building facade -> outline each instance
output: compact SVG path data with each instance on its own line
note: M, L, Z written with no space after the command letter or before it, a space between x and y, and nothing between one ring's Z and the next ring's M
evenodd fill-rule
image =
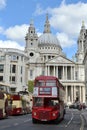
M19 49L5 48L0 48L0 82L3 82L10 85L11 87L11 91L16 92L14 91L19 91L25 89L22 87L26 86L27 79L26 76L27 70L26 72L27 68L26 64L28 59L29 58L25 55L24 51L18 50Z
M49 75L58 77L65 87L66 95L65 102L72 103L78 98L80 102L85 102L85 78L83 61L84 57L84 33L85 27L83 22L82 25L79 36L78 41L78 49L76 55L76 61L71 60L66 57L62 50L61 44L55 35L52 34L50 27L49 19L48 18L48 14L45 21L43 34L39 37L38 36L35 30L35 28L33 22L31 21L28 31L25 37L25 41L26 43L24 51L16 50L16 48L13 52L13 49L1 49L0 55L3 57L4 56L5 56L4 63L1 59L0 66L1 64L1 71L3 67L5 71L1 72L0 71L0 75L3 75L3 78L1 78L3 81L8 83L11 84L12 88L16 90L13 91L18 91L24 88L22 87L27 85L28 80L34 80L36 76L43 75ZM17 57L16 58L15 60L10 59L13 57ZM12 72L16 71L15 72L15 73Z
M86 91L85 89L86 93L86 104L87 102L87 29L85 30L85 34L84 47L84 61L83 61L85 69L85 85Z

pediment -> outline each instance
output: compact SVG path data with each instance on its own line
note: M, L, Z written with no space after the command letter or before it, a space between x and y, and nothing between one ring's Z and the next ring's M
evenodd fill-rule
M61 56L58 56L54 58L49 60L48 62L47 60L47 63L51 63L62 64L75 64L74 61L72 61L65 57Z

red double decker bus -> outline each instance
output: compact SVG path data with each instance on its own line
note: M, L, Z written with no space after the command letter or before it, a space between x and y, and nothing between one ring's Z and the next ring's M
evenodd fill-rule
M32 115L32 121L33 123L37 123L39 121L55 121L56 124L59 120L64 118L65 110L64 104L65 92L64 87L60 82L57 77L51 76L38 76L40 77L36 77L35 80L34 88L33 93L33 98Z

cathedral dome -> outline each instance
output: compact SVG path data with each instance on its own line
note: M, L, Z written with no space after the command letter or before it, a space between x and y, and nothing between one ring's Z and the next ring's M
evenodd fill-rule
M59 39L58 41L57 37L50 33L44 33L39 37L38 41L40 45L41 44L50 45L48 44L56 45L60 46Z
M56 36L51 33L50 28L50 24L48 18L48 14L47 14L45 23L44 27L44 31L42 35L39 37L38 41L39 45L55 45L61 48L59 41Z

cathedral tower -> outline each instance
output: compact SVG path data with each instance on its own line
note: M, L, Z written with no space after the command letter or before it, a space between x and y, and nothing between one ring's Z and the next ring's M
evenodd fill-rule
M77 49L78 49L76 54L76 58L78 63L83 63L84 55L84 49L85 35L86 30L85 27L84 22L83 20L82 24L79 36L77 43L78 43Z
M38 37L36 31L35 33L35 28L32 20L31 20L29 28L28 27L28 32L25 37L26 42L25 51L30 57L33 57L36 50L37 50L38 44Z

